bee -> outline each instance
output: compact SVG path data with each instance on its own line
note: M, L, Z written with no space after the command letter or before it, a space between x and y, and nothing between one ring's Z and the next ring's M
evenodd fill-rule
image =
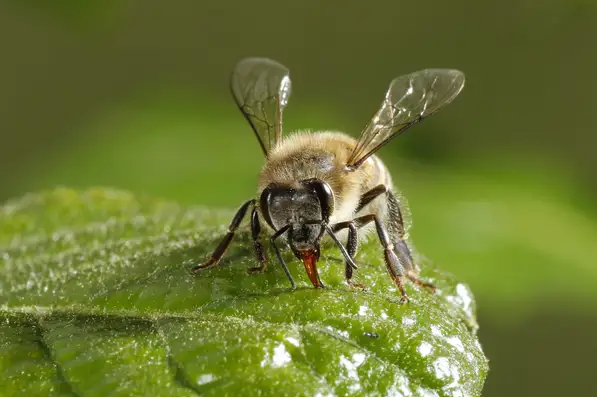
M340 132L297 132L284 136L282 118L291 94L291 82L288 69L276 61L265 58L247 58L240 61L232 71L230 86L236 104L252 128L264 154L265 163L259 175L257 197L246 201L236 213L225 236L207 260L192 269L193 273L217 266L232 241L239 226L249 212L252 238L258 265L247 270L251 274L267 270L267 261L261 241L263 219L272 232L269 240L282 267L294 290L295 282L281 254L278 242L284 240L297 258L301 261L314 288L324 288L317 269L322 238L327 235L337 246L345 259L345 277L348 284L357 287L364 287L353 282L353 272L357 267L354 260L359 241L369 233L375 231L383 249L386 267L391 279L401 295L401 302L409 301L403 285L405 277L416 285L435 290L435 286L419 279L418 270L407 242L402 203L394 192L391 175L385 165L375 153L394 138L451 102L461 92L466 78L461 71L450 69L426 69L398 77L392 80L380 107L356 139Z

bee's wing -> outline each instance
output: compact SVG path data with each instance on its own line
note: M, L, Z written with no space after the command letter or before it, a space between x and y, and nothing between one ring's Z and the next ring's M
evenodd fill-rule
M252 127L266 157L272 148L282 139L282 116L283 110L287 104L291 93L291 81L289 77L289 70L284 66L272 60L264 58L247 58L240 61L233 70L231 77L231 91L239 108Z
M426 117L431 115L452 101L461 91L465 82L465 77L463 73L457 70L445 69L427 69L398 77L391 82L381 107L362 131L358 141L346 164L349 169L356 169L370 156L395 137Z

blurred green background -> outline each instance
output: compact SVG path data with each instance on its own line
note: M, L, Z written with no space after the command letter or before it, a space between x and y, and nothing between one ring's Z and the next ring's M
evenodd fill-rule
M0 2L0 200L56 185L82 187L102 185L118 187L182 202L234 208L253 194L262 154L247 124L233 104L228 89L228 77L233 64L244 56L269 56L289 66L295 89L285 116L286 129L338 129L356 135L377 108L392 77L426 67L459 68L467 74L467 86L453 104L385 147L379 154L391 168L396 183L409 200L414 223L411 234L420 252L471 285L478 299L481 341L492 364L484 396L533 396L594 395L597 324L597 155L596 69L597 7L592 1L572 0L477 2L471 0L439 1L296 1L133 1L17 0Z

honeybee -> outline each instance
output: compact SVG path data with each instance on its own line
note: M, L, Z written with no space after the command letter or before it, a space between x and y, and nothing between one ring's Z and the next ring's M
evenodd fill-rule
M258 265L247 270L250 274L264 271L268 265L261 240L262 229L261 218L272 231L270 242L293 290L295 283L281 254L278 240L284 240L297 258L303 262L307 275L315 288L324 288L317 269L321 240L327 234L338 247L345 260L345 277L349 285L360 287L352 279L353 271L357 269L354 259L359 240L374 229L383 248L387 271L401 295L401 303L409 300L404 288L405 277L417 285L435 290L435 286L421 281L409 247L407 243L402 204L393 191L392 178L387 168L375 153L392 139L451 102L461 92L466 78L461 71L449 69L426 69L398 77L391 82L380 107L356 140L342 132L296 132L287 136L283 135L282 117L291 93L291 82L288 69L276 61L265 58L248 58L240 61L233 70L231 77L231 90L236 103L254 132L265 157L265 163L259 175L257 197L246 201L234 216L227 233L207 261L193 268L194 273L217 266L232 241L241 222L249 211L253 243ZM340 243L346 237L346 245Z

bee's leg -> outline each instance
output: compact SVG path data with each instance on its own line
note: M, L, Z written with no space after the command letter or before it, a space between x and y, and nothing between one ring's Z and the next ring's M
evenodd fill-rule
M197 273L203 270L217 266L233 239L235 235L236 230L245 216L250 206L255 204L256 200L252 199L244 203L237 212L232 221L228 229L228 232L211 255L211 257L204 263L196 266L191 269L192 273Z
M401 293L401 302L405 302L408 301L408 297L404 289L403 280L405 273L404 268L394 250L394 246L384 226L375 214L370 214L356 218L352 221L357 227L361 227L373 221L375 224L378 237L384 249L384 257L387 269L393 282Z
M427 288L434 292L435 292L436 288L434 284L425 282L419 279L417 269L414 267L410 250L404 240L400 239L395 244L395 248L401 261L405 264L406 275L410 281L419 286Z
M333 225L332 230L336 232L345 228L348 228L348 235L346 247L348 255L354 260L356 253L358 245L358 234L357 227L353 221L346 221L348 222L343 222ZM347 283L352 287L364 289L365 288L364 284L356 283L352 280L353 272L353 268L347 260L346 262L345 271L345 275Z
M404 238L405 234L403 217L400 209L400 205L394 194L388 189L386 193L388 205L388 222L391 233L391 238L394 242L394 246L400 260L404 267L407 277L415 284L419 286L431 289L434 292L436 288L435 285L421 281L418 277L418 272L413 260L411 251L408 246Z
M419 280L417 269L414 263L411 252L405 240L404 222L399 202L396 197L386 185L381 184L366 192L361 198L356 211L357 213L361 210L374 199L380 195L385 194L387 203L388 211L386 223L390 239L394 245L394 249L404 268L406 275L414 284L435 290L435 285Z
M386 194L388 190L386 186L382 184L380 184L362 195L359 201L359 203L355 211L356 214L363 209L366 205L379 196L383 194Z
M280 229L273 235L271 236L270 241L275 251L277 257L287 277L291 284L293 291L296 287L296 286L292 276L289 271L286 264L281 255L279 248L276 243L276 240L286 232L289 230L290 225L286 225Z
M356 225L352 222L349 222L347 226L348 228L347 244L346 245L349 256L354 259L357 250L358 244L358 233ZM347 282L352 285L353 268L347 261L345 269L345 274Z
M346 261L347 266L352 267L352 269L357 269L357 267L352 256L351 256L347 250L338 239L334 232L333 228L326 224L325 228L327 232L334 241L340 250L344 257ZM356 247L352 250L356 252Z
M247 273L252 274L262 272L266 270L267 266L267 260L264 253L263 247L260 241L261 226L260 224L258 212L256 207L253 208L251 215L251 228L252 236L254 247L256 257L259 263L259 266L249 268Z

